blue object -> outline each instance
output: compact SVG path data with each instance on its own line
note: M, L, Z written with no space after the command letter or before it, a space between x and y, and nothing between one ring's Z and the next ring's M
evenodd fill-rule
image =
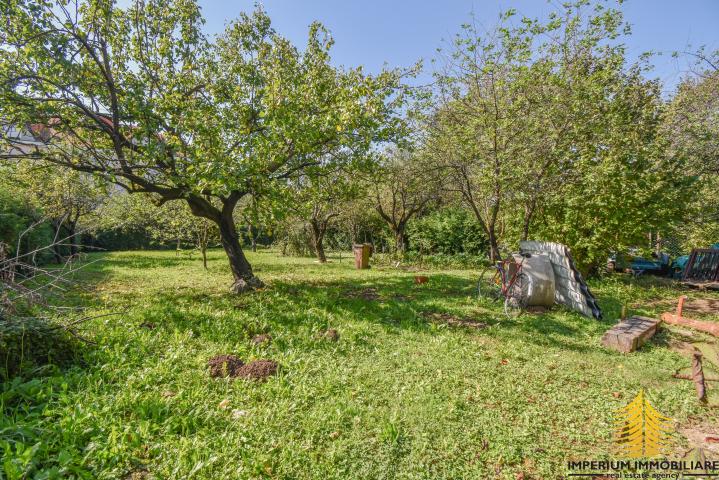
M688 262L690 255L683 255L678 257L672 262L671 267L674 277L678 278L682 276ZM719 242L710 245L710 249L719 249Z
M648 272L661 275L668 274L670 270L670 265L669 256L664 253L656 254L656 258L649 259L637 256L631 257L631 260L629 264L629 268L636 273Z
M672 263L671 267L675 277L681 276L687 264L690 257L689 255L683 255L676 258Z

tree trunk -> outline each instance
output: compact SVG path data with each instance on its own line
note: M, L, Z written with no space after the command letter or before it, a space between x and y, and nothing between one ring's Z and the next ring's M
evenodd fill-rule
M56 264L61 264L63 260L63 257L60 251L60 247L57 245L53 245L52 249L54 260Z
M501 255L499 249L496 235L494 229L494 225L488 230L489 250L489 254L491 263L493 264L501 259Z
M326 263L327 261L323 245L323 240L321 236L319 239L315 241L315 248L318 260L321 263Z
M194 215L211 220L219 226L221 243L227 255L234 280L231 291L235 293L243 293L254 289L263 287L264 283L258 278L254 276L251 266L245 256L240 243L233 216L234 208L244 194L238 191L233 191L228 197L223 199L223 206L221 210L212 205L209 200L197 195L190 195L186 200Z
M180 255L181 247L181 242L180 238L177 239L176 248L176 257Z
M207 262L207 250L209 242L209 225L206 223L204 223L202 228L197 235L197 246L201 253L203 262L204 269L207 270L208 269Z
M395 241L395 245L396 253L400 254L404 254L408 248L408 239L406 234L404 230L404 226L398 226L394 231Z
M76 222L69 222L68 225L69 236L70 248L70 254L72 258L76 257L79 251L78 246L76 240Z
M55 263L61 264L63 260L63 254L62 256L61 246L57 243L60 238L62 226L62 222L53 221L52 224L54 232L54 236L52 248L52 251L54 258Z
M256 252L257 250L257 239L252 232L251 228L250 231L251 250L252 252Z
M234 293L243 293L256 288L260 288L265 285L253 274L252 268L245 256L241 246L231 210L228 212L223 209L220 218L219 226L220 232L221 242L229 260L231 270L234 278L234 282L231 289Z
M521 239L523 241L529 240L528 239L531 223L535 209L532 201L532 204L525 206L525 210Z
M317 220L313 220L310 222L311 226L313 239L313 244L314 248L317 258L320 263L326 263L327 259L324 250L323 241L325 230L322 225L321 226Z

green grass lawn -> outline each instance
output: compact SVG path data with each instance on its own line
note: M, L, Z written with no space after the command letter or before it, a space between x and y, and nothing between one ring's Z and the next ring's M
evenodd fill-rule
M85 323L81 332L95 343L84 346L83 362L65 372L4 388L1 436L5 459L25 468L55 465L48 475L84 475L88 478L226 479L243 478L399 479L414 478L563 478L567 459L616 458L612 441L614 413L644 388L657 410L674 419L676 427L694 424L717 428L717 410L699 406L692 382L671 378L689 360L668 347L688 332L664 330L636 354L623 355L600 348L599 337L616 321L623 303L634 313L658 314L679 294L713 296L678 289L669 282L616 275L591 285L606 315L601 323L558 308L542 314L526 314L508 321L498 303L477 300L473 293L477 270L432 270L427 285L414 286L412 272L380 267L358 272L347 258L321 266L311 259L282 257L268 251L249 255L257 274L269 285L265 290L241 297L228 294L230 275L223 252L212 251L207 272L197 257L175 256L175 252L131 252L94 255L76 290L65 296L64 303L88 305L93 314L122 312ZM232 352L245 360L274 359L281 365L279 374L265 382L209 378L207 358ZM450 326L435 312L485 323L485 328ZM686 439L674 435L672 459L691 448ZM256 346L250 339L258 333L270 333L272 343ZM334 343L321 335L328 328L338 329L340 340Z

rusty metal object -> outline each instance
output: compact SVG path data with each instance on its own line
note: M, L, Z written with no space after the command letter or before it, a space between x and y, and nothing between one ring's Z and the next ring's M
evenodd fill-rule
M719 281L719 249L693 249L681 279L685 281L704 282L714 282Z
M692 374L693 380L695 384L696 389L698 398L701 403L707 403L706 392L705 379L702 366L702 356L701 352L695 351L692 357Z
M371 255L372 250L370 244L367 243L363 244L353 244L353 252L355 260L355 267L358 269L365 269L369 268L369 259Z

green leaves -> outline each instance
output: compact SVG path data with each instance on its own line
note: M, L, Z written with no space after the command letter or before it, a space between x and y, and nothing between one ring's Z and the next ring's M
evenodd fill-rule
M599 2L586 14L587 1L568 2L545 23L532 19L522 19L518 27L507 22L513 11L501 19L495 34L488 36L469 25L455 43L453 61L438 79L442 100L429 121L428 149L438 163L451 173L453 190L459 193L488 237L491 251L514 248L519 239L534 238L568 243L583 267L592 270L604 262L611 249L642 243L648 232L663 229L681 214L687 183L681 173L681 163L668 159L664 152L666 144L659 131L662 102L657 83L642 78L642 63L627 68L623 43L616 40L625 34L622 13Z
M39 4L23 0L14 0L3 6L10 20L4 28L1 48L9 53L0 62L0 117L15 124L52 124L55 133L48 148L32 154L67 167L95 173L130 190L155 193L167 199L181 198L190 193L222 198L232 192L278 192L270 185L319 162L319 158L341 162L364 157L377 143L392 141L404 132L399 113L405 93L400 71L387 71L375 76L363 75L359 69L342 70L330 65L331 35L319 22L310 26L307 44L302 51L277 33L261 7L230 24L224 34L211 43L200 30L203 22L197 3L191 0L136 0L125 9L104 1L83 1L76 10L60 1Z

